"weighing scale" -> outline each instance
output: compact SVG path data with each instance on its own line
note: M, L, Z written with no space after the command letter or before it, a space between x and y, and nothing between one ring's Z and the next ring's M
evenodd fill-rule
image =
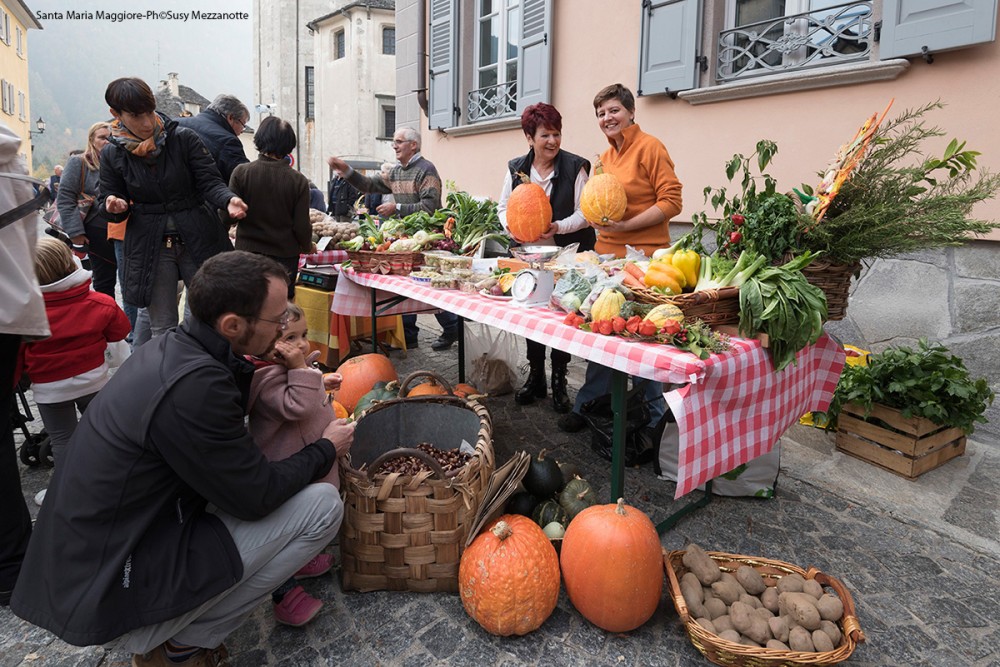
M543 268L545 263L560 253L563 249L558 246L529 245L511 249L511 253L517 258L529 264L530 268L521 270L517 274L511 289L512 304L525 307L530 307L548 304L555 285L554 273Z

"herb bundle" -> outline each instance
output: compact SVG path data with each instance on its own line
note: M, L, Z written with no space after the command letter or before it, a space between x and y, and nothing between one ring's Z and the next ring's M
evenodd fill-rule
M905 417L917 416L926 418L938 425L961 428L967 435L973 432L975 423L985 423L984 411L994 401L995 395L984 378L972 379L962 359L953 355L943 345L920 339L916 350L905 346L892 347L870 357L868 366L845 366L827 414L828 427L833 427L845 403L857 403L864 407L867 416L876 403L900 410Z

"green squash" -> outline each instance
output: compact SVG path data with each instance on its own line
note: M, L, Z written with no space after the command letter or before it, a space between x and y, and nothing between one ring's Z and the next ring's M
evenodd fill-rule
M567 484L559 496L559 503L565 509L570 521L578 514L585 509L597 503L597 497L588 482L580 477L576 477Z
M545 456L547 450L543 450L530 463L522 482L526 490L539 498L549 498L556 494L562 486L562 473L556 460Z
M563 525L567 524L568 518L566 512L560 504L554 500L545 500L536 507L531 517L541 528L553 522L557 522Z
M390 400L398 397L398 382L393 381L389 382L381 381L375 384L372 390L363 395L358 401L353 414L355 420L360 419L367 410L372 407L375 403Z

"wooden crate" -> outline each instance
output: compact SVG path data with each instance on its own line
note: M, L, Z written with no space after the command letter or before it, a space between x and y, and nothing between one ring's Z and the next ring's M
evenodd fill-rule
M838 419L836 445L839 450L908 478L913 479L964 453L966 445L966 437L961 429L941 426L921 417L905 418L899 410L879 405L873 406L869 419L865 419L863 406L855 404L847 404ZM870 420L879 420L893 428L886 428Z

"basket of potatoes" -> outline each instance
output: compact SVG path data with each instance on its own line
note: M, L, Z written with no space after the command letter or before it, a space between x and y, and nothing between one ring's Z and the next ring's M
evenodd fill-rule
M754 667L815 666L835 665L847 659L864 638L850 593L840 581L813 568L807 571L793 565L774 560L717 552L706 552L692 543L684 550L666 553L664 562L673 602L693 644L704 656L717 665Z
M348 241L355 237L359 231L359 224L356 222L338 222L328 217L324 217L322 220L312 222L312 227L313 241L316 242L323 237L331 237L331 247L338 247L341 242Z

